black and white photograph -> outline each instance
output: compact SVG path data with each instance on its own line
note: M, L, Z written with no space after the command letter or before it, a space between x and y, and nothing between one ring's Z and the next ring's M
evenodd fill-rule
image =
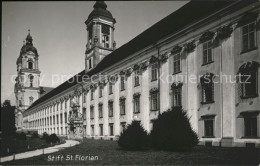
M0 141L0 165L251 165L260 166L260 16L260 0L195 0L135 1L2 1L1 30L1 112Z

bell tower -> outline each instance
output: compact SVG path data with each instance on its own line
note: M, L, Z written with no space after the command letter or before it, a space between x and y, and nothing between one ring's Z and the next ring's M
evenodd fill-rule
M35 101L39 98L39 93L40 89L39 84L40 73L38 63L38 58L39 56L37 50L33 45L33 40L29 30L28 29L28 34L24 43L21 49L19 57L17 59L17 74L15 86L14 90L16 99L16 125L17 129L19 129L23 128L23 120L22 113Z
M105 2L103 1L98 1L93 5L94 9L93 10L88 17L88 18L85 22L87 29L87 42L85 56L85 72L87 72L94 68L105 56L115 50L116 44L114 40L114 25L116 21L113 17L110 11L107 10L107 6Z

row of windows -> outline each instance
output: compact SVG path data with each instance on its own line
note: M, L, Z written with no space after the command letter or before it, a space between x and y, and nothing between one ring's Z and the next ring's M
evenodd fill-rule
M258 131L257 120L258 116L256 115L252 116L245 116L244 119L244 137L249 138L257 138L258 136L257 129ZM204 137L214 137L215 135L215 118L207 118L209 119L204 119Z
M46 125L50 125L55 124L55 120L56 120L56 124L59 124L59 118L60 120L60 124L63 124L63 116L61 113L60 115L60 119L57 114L55 119L55 116L51 117L48 117L44 119L41 119L34 121L29 122L29 126L32 127L43 126L44 124ZM67 114L67 113L64 113L64 117L65 122L66 124L68 119Z
M254 22L250 22L252 23L247 24L242 27L242 52L245 52L253 49L256 48L256 23ZM213 41L211 40L207 40L209 41L205 41L202 45L203 64L207 64L212 62L214 61L213 56ZM180 53L177 53L173 55L173 73L177 73L181 72L181 57Z
M246 70L246 72L241 73L241 78L242 83L240 84L240 88L241 98L256 97L257 97L258 93L258 73L257 69L255 70ZM214 102L214 84L212 80L214 76L211 74L212 75L207 75L210 77L211 81L203 81L203 79L201 79L201 89L202 99L201 103L204 104L210 103ZM175 88L177 87L173 88L172 89L172 100L173 106L181 106L182 104L181 97L182 99L182 92L181 87ZM150 95L151 110L158 110L159 108L159 102L160 102L158 93L156 93ZM136 96L138 97L134 97L133 101L134 105L134 113L139 113L140 111L140 96ZM123 115L125 114L125 100L120 100L120 114ZM112 117L113 115L113 102L109 102L109 116ZM100 104L99 108L99 112L103 112L102 107ZM85 102L85 93L83 99ZM58 109L59 104L55 106ZM205 74L205 76L201 78L207 78ZM94 111L94 107L91 107L93 110ZM67 105L65 102L65 106ZM53 111L54 109L55 107L53 107Z
M113 123L109 123L108 127L109 131L109 136L114 136L114 125ZM103 124L99 124L99 136L104 136L103 128ZM126 122L121 122L120 126L121 128L121 132L126 129ZM95 126L93 125L91 125L91 136L94 136L95 131L93 130L95 130Z

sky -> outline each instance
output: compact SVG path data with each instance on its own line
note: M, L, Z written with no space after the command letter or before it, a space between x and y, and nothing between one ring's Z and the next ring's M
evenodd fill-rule
M12 1L10 2L2 2L2 17L1 64L1 103L6 99L11 100L11 104L15 104L14 83L12 80L17 74L16 61L19 55L20 51L29 29L32 37L34 46L37 48L39 56L39 67L42 79L40 86L56 87L64 81L57 82L50 81L53 75L65 75L64 79L68 78L84 70L85 62L85 54L87 39L87 34L86 27L84 23L90 13L93 9L94 1L82 1L46 2L42 1L34 2L30 1L26 2L18 2ZM182 6L189 1L111 1L107 1L108 10L109 10L117 22L115 25L115 40L117 44L117 48L126 43L145 30Z

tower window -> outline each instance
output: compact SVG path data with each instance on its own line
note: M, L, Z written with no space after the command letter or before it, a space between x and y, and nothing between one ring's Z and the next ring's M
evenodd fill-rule
M33 102L33 99L35 99L31 96L30 98L29 96L29 100L30 106Z
M30 87L33 87L33 79L34 79L33 75L30 74L29 76L30 82Z
M102 33L106 35L110 35L110 29L108 25L104 24L102 24Z
M102 37L102 41L103 47L108 48L109 48L109 36L107 35L103 35Z
M33 63L30 59L28 62L28 67L29 69L33 69Z

